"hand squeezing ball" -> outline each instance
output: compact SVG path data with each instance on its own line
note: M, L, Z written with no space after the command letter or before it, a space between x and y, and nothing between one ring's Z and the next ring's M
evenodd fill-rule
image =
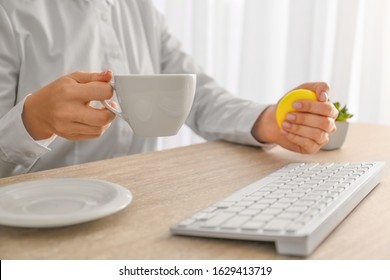
M279 102L277 106L276 113L276 117L277 123L280 129L282 127L282 123L285 119L286 118L286 114L290 112L297 111L292 105L296 102L302 100L309 100L316 101L317 99L316 94L312 91L304 89L298 89L290 92L285 95Z

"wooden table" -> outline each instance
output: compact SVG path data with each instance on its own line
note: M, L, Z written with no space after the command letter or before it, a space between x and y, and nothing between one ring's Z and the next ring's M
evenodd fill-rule
M169 230L170 226L185 217L228 195L234 191L290 162L326 162L365 161L378 160L390 162L390 127L376 125L352 124L347 139L342 149L335 151L321 151L314 155L301 155L278 148L266 151L256 148L220 142L211 142L163 151L124 157L46 171L0 179L0 186L34 179L63 177L96 178L115 182L131 190L135 198L128 208L114 215L95 221L69 227L49 229L26 229L0 226L0 259L285 259L289 257L277 255L273 243L172 236ZM382 183L369 194L317 249L309 258L313 259L390 259L390 173L387 165Z

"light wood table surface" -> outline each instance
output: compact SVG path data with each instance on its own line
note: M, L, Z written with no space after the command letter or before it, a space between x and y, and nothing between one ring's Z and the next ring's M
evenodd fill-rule
M0 259L288 259L289 257L278 255L273 243L174 236L169 231L170 226L191 214L219 200L250 183L290 162L335 162L358 161L387 161L387 165L382 183L375 188L328 237L309 258L314 259L390 259L390 127L377 125L352 124L345 144L342 149L335 151L321 151L314 155L302 155L287 151L279 147L266 151L256 148L220 142L211 142L163 151L124 157L35 173L0 179L0 186L34 179L68 177L101 179L117 183L129 189L134 197L130 206L118 213L102 219L83 224L60 228L48 229L31 229L0 226Z

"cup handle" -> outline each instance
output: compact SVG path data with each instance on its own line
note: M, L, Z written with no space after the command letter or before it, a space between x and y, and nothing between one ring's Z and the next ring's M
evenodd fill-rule
M100 101L103 106L113 113L117 115L122 116L122 112L120 111L119 111L110 105L107 100L102 100L104 101ZM111 80L109 83L115 92L115 85L114 81Z

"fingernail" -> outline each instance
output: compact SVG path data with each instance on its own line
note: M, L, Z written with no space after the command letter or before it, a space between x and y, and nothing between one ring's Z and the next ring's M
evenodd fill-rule
M291 124L288 122L283 121L282 123L282 127L288 129L290 129L292 125L293 124Z
M328 96L327 92L324 91L320 93L320 101L323 102L327 102L328 100Z
M296 109L302 109L303 108L303 104L300 102L297 102L293 103L292 107Z
M297 115L293 114L290 113L286 115L286 119L289 121L294 122L296 120L296 116Z
M109 70L106 70L100 73L98 73L98 76L103 76L107 74Z

